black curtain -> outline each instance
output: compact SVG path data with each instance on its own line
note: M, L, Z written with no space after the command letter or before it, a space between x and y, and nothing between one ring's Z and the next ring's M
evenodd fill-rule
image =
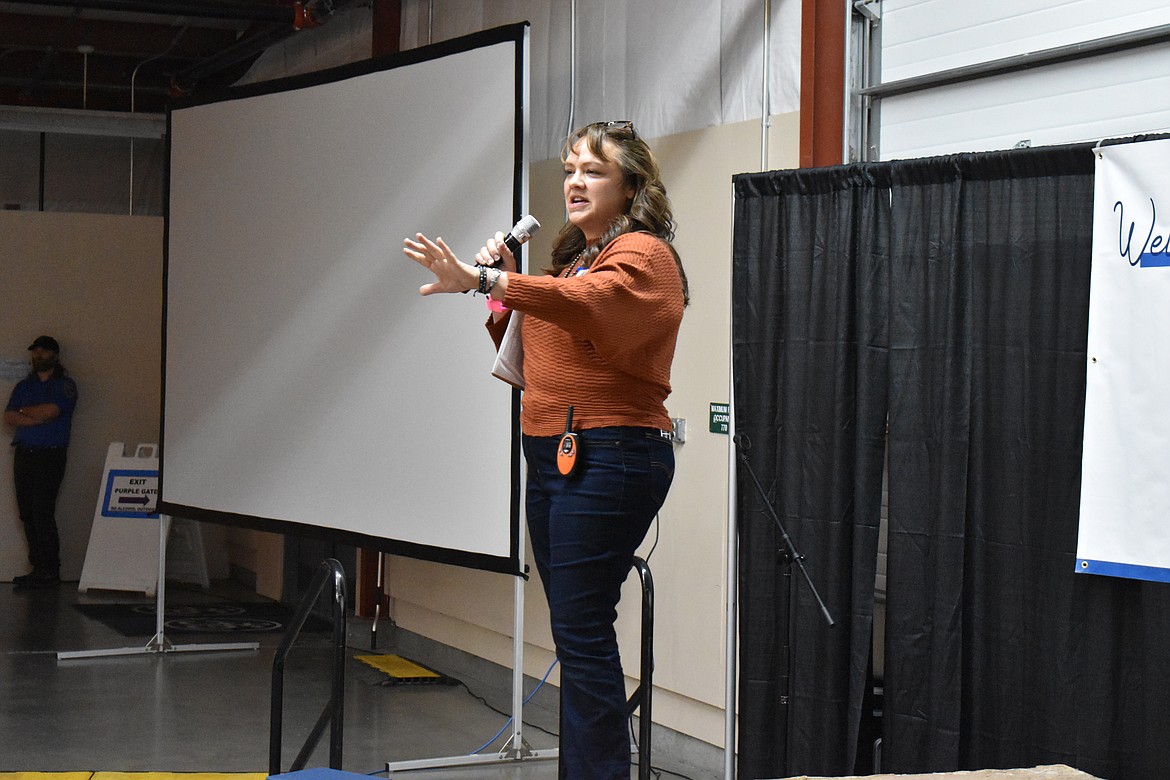
M791 578L795 598L789 615L774 526L742 464L737 475L740 540L740 777L853 774L870 636L880 463L888 413L889 516L882 772L922 772L1064 763L1109 780L1164 777L1170 756L1170 587L1074 573L1082 441L1093 184L1092 149L1078 146L737 176L733 270L733 368L737 426L753 445L746 453L840 625L827 632L803 582Z
M733 318L734 395L741 452L794 543L837 625L830 630L812 593L798 573L786 566L782 539L760 491L744 465L738 469L741 616L739 778L777 777L797 771L818 774L852 774L872 639L873 590L880 510L884 435L889 191L881 167L852 166L811 172L736 176Z
M905 162L894 165L890 321L889 506L883 772L917 772L1065 763L1106 778L1160 778L1170 771L1170 677L1163 663L1170 653L1170 590L1163 586L1075 575L1093 209L1093 158L1089 147L1069 147Z

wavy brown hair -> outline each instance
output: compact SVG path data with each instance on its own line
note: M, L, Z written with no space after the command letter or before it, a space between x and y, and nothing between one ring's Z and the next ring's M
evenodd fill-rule
M621 235L630 232L644 232L652 234L666 242L675 260L683 287L684 303L689 303L689 286L681 260L673 245L675 225L666 189L661 180L658 165L645 141L638 137L631 122L596 122L580 128L570 135L562 148L561 158L564 162L578 142L584 140L591 152L602 160L616 162L623 175L625 184L633 189L635 193L625 213L614 219L597 242L588 244L581 230L567 221L553 241L550 267L545 272L551 275L558 275L579 258L584 266L589 266L609 243Z

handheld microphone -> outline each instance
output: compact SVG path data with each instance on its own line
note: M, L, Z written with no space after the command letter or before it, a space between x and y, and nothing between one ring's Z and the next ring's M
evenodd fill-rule
M503 240L504 245L508 248L510 252L514 253L540 229L540 224L532 215L525 215L515 224Z
M503 243L513 254L541 228L540 223L532 215L525 215L515 224L504 238ZM502 257L496 257L492 263L481 265L476 261L477 267L492 268L499 268L503 262ZM472 290L463 290L464 294Z

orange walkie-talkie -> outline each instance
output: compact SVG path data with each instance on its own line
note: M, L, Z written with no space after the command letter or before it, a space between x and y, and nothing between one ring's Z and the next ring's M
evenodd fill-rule
M565 432L559 441L557 452L557 467L560 474L567 477L572 475L576 469L579 450L577 435L572 432L573 406L569 405L568 409Z

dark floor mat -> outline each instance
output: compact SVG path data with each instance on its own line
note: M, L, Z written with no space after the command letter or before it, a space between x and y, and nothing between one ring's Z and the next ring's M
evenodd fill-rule
M284 631L294 615L292 610L275 602L218 602L208 603L168 605L165 610L164 627L166 633L232 635L251 633L271 633ZM156 609L154 604L74 604L75 608L87 616L97 620L125 636L153 636L156 632ZM310 614L304 625L305 631L322 631L331 629L330 622Z

